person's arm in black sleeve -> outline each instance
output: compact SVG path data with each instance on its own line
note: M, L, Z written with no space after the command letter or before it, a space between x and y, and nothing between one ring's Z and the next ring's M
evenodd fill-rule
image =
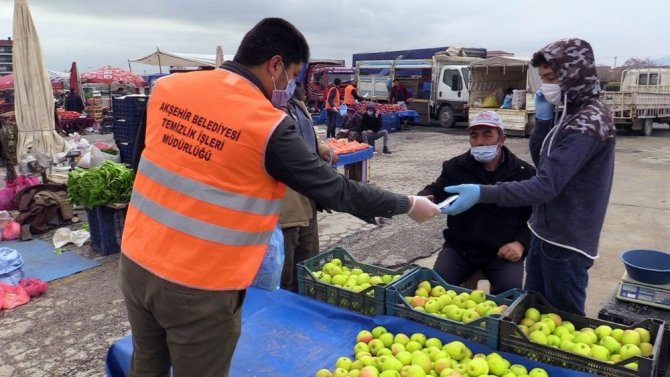
M426 186L422 190L417 193L417 195L422 196L427 196L432 195L434 199L432 200L436 203L439 203L445 200L449 195L444 191L444 187L448 186L450 185L447 178L447 165L448 161L444 161L442 165L442 171L440 175L436 181Z
M293 122L290 118L285 118L270 137L266 150L265 166L268 173L276 179L286 184L293 190L314 200L322 206L341 212L346 212L363 218L376 217L389 217L400 214L407 213L410 207L409 198L404 195L396 194L373 186L350 180L339 174L317 157L312 154L297 133Z
M146 125L147 117L147 112L145 108L140 115L140 123L138 127L138 131L133 152L133 157L132 161L131 166L133 170L137 171L142 152L145 147Z
M364 98L358 95L357 91L358 90L354 88L351 93L354 98L359 101L363 101L364 99Z
M373 119L373 123L371 127L371 130L376 133L377 132L379 132L382 126L382 117L381 113L378 113Z
M529 141L529 148L531 156L533 162L536 167L538 166L541 150L542 144L546 136L551 128L552 120L542 120L535 118L535 125L531 133Z

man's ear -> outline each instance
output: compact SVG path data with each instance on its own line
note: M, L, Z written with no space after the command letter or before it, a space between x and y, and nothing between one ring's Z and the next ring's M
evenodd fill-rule
M282 63L282 59L280 55L274 55L267 61L266 65L266 69L271 76L275 78L277 78L279 74L283 69Z

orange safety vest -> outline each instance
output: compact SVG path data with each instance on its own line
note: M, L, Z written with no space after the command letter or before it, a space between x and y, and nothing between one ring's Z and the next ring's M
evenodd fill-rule
M286 187L267 173L264 164L266 146L273 131L285 117L285 113L273 107L259 88L240 75L224 70L214 70L173 75L158 80L148 103L145 148L142 154L125 223L121 251L133 261L157 276L180 285L209 290L242 290L250 285L259 269L278 219L280 206Z
M334 104L334 108L338 109L340 105L340 94L338 89L335 85L328 90L327 95L325 99L326 103L326 109L330 109L331 107L329 103L329 101L330 95L333 90L335 90L335 97L333 102Z
M352 93L356 88L352 85L348 85L345 89L344 94L344 104L348 105L349 106L354 106L356 105L356 101Z

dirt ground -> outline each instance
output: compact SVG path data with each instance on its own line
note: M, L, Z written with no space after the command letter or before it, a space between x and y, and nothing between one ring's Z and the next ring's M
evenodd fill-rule
M48 293L24 306L0 313L0 377L79 376L105 376L105 354L112 343L130 333L117 278L118 255L99 257L85 245L71 250L99 261L101 266L52 282ZM613 292L624 270L618 254L629 248L670 249L670 192L667 187L670 177L670 130L667 125L658 125L652 137L622 135L618 137L614 187L601 239L600 256L591 270L587 302L587 315L594 318ZM379 187L406 194L414 193L438 176L442 161L467 150L467 138L462 127L447 130L435 127L412 127L409 131L392 134L390 140L391 155L375 155L371 163L371 181ZM320 218L320 238L323 251L336 245L345 237L364 237L376 228L346 214L322 214ZM434 236L439 239L442 219L438 218L426 224L415 224L398 218L391 221L402 223L408 235L412 229L428 226L436 230ZM526 138L509 138L507 144L515 153L529 161ZM405 245L387 244L383 242L394 242L392 238L379 240L380 248L394 249L399 258L405 256L402 251L412 247L412 238L408 237ZM436 255L429 253L416 263L431 267ZM110 140L112 135L87 136L91 141ZM416 233L425 237L425 231Z

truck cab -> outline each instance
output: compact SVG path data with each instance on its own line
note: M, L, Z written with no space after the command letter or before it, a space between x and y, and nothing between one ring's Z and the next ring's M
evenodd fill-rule
M468 103L470 95L468 86L469 78L469 67L466 65L441 65L438 74L438 79L434 81L438 84L433 97L433 104L435 116L443 127L452 127L455 123L456 119L461 118L467 119L468 113Z
M346 67L322 67L312 70L307 79L305 87L306 91L306 101L307 105L312 111L316 112L324 106L326 99L328 89L333 83L336 78L340 79L341 83L338 88L340 92L340 96L343 97L344 89L354 80L354 69Z

